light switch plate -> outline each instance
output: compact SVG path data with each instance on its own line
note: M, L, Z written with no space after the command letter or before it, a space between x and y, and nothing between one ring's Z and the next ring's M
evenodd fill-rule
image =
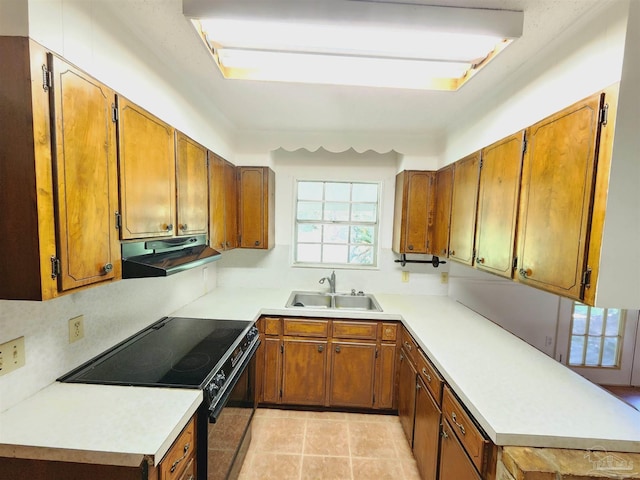
M25 365L25 357L24 336L20 337L0 345L0 376L11 372Z

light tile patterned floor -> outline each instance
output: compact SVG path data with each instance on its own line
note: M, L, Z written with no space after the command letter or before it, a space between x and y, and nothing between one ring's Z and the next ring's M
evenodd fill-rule
M420 480L414 458L404 435L397 416L332 412L315 412L269 409L258 409L253 421L252 442L240 474L240 480L277 480L369 480L373 479Z

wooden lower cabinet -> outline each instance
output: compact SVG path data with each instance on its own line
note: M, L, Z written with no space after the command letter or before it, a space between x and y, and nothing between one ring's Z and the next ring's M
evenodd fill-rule
M482 478L476 470L473 464L469 459L464 449L454 434L448 421L444 421L442 425L442 435L439 468L439 480L481 480Z
M322 339L284 339L283 344L282 362L283 366L281 402L288 404L311 405L322 405L325 399L326 389L327 347L327 341Z
M417 373L414 365L403 348L401 348L399 356L399 373L397 399L398 411L399 419L404 432L410 445L413 446L414 421L416 400L416 379Z
M358 407L372 408L374 403L374 393L376 366L376 343L335 342L331 343L331 368L329 398L329 403L333 406Z
M263 316L258 322L263 344L258 360L261 370L259 374L259 402L265 404L387 410L395 409L396 359L396 345L399 331L397 323L340 319L336 320L311 318Z
M416 387L415 413L413 447L413 452L417 463L418 469L423 479L434 479L437 477L440 434L441 411L429 392L422 379L418 376Z

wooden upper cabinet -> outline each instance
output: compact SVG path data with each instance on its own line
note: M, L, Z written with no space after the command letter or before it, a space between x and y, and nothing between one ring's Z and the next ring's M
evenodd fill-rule
M515 242L524 140L524 130L483 149L481 162L475 245L476 252L475 267L508 278L513 278L515 249Z
M476 152L455 163L455 174L453 184L450 227L449 254L450 258L464 264L472 265L474 257L474 243L479 174L480 152Z
M209 201L210 217L209 222L211 246L218 250L229 250L237 247L237 202L236 167L221 157L212 152L208 152L209 162Z
M395 253L416 253L423 254L432 253L431 249L434 219L435 190L434 185L435 173L430 171L402 171L396 177L393 238L392 246Z
M269 167L237 167L238 173L238 217L239 247L244 248L271 249L275 244L275 174Z
M600 109L603 95L596 94L565 109L541 121L527 129L527 147L523 162L522 186L518 241L518 281L573 299L583 299L583 277L586 273L586 255L591 216L591 206L594 190L594 175L600 124Z
M208 230L208 188L207 149L180 132L176 132L176 179L177 235L183 235L206 234Z
M50 55L50 63L53 74L53 85L52 89L55 126L54 172L57 180L56 197L60 271L59 276L60 290L67 290L121 276L120 245L116 222L118 206L116 131L112 115L115 107L115 92L65 62Z
M449 245L449 238L454 172L454 164L450 164L436 172L435 189L435 215L432 250L433 255L439 256L448 257Z
M174 128L123 97L118 96L118 137L120 180L120 200L122 220L121 239L173 236L175 232L175 167Z

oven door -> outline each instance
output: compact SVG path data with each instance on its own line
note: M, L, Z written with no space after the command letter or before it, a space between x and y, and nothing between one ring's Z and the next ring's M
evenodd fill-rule
M199 422L200 426L198 435L200 452L199 473L198 478L202 480L214 480L233 479L237 478L248 449L251 438L251 423L257 405L256 388L256 358L255 353L259 345L258 340L234 375L229 388L215 406L203 405L200 414Z

